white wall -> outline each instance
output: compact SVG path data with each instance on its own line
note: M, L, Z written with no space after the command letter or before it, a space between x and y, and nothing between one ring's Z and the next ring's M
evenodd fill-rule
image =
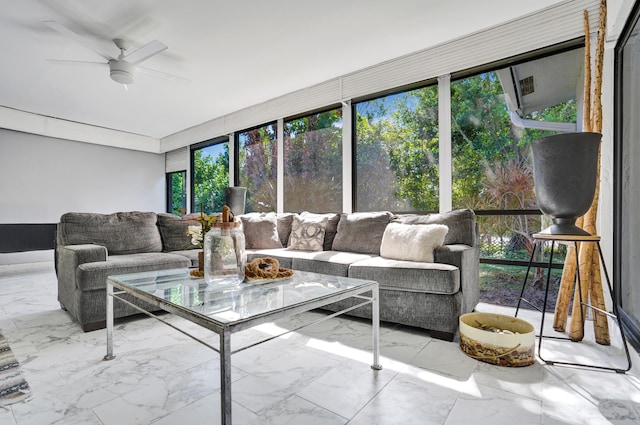
M108 213L133 210L161 212L165 210L165 165L164 154L149 153L53 138L8 130L0 129L0 223L57 223L62 214L69 211ZM42 253L0 254L0 264L38 259L44 257Z

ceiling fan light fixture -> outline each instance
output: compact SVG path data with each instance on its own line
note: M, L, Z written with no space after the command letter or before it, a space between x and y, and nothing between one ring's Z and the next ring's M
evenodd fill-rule
M110 76L112 80L118 83L126 85L133 84L135 80L134 78L135 66L123 60L111 60L109 62L110 72Z

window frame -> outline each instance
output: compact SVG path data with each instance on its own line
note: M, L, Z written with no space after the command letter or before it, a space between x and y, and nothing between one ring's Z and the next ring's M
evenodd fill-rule
M194 163L195 151L212 146L225 143L229 143L229 137L226 135L207 140L190 146L189 152L190 178L190 212L198 212L199 210L195 204L195 170ZM233 159L229 157L229 162L233 161ZM232 156L237 157L237 153Z

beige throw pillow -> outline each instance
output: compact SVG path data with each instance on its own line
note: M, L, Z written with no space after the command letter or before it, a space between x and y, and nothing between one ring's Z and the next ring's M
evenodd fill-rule
M391 223L387 225L383 236L380 251L380 255L387 258L400 260L422 262L434 262L434 257L433 252L435 248L442 245L448 231L448 226L437 224L417 224L413 225L397 223Z

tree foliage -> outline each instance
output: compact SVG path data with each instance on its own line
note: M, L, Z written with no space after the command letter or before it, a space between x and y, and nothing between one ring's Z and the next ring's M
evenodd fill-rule
M313 114L286 122L284 133L284 205L286 211L297 212L305 210L315 212L342 212L342 108L337 108L329 111Z
M277 194L277 126L273 123L250 130L239 135L240 144L239 155L239 185L247 188L247 202L246 211L267 212L276 210Z
M225 201L224 190L229 184L229 148L228 143L224 143L224 148L222 153L215 158L207 154L201 149L194 151L193 158L193 170L194 180L193 187L194 191L193 196L195 210L202 211L207 214L221 211Z

